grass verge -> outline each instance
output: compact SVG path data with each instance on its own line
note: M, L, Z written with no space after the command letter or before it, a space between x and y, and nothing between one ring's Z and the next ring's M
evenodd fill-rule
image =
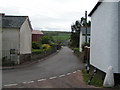
M97 87L103 87L103 81L101 76L97 74L96 74L93 78L90 83L90 85L93 85ZM89 81L92 74L91 70L89 74L88 75L85 69L83 70L82 71L84 80L88 85L88 81Z

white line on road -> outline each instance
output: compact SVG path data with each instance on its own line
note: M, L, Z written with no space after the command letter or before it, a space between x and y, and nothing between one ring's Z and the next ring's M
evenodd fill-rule
M61 75L58 77L64 77L66 75Z
M45 79L41 79L36 81L38 81L39 82L47 80Z
M7 85L3 85L6 86L15 86L19 84L9 84Z
M25 84L28 82L23 82Z
M72 73L67 73L67 75L70 75Z
M58 77L56 77L51 77L48 79L54 79Z
M76 70L79 72L81 72L81 70Z
M76 73L76 71L72 72L75 73Z
M35 81L29 81L31 82L26 82L29 83L33 83Z

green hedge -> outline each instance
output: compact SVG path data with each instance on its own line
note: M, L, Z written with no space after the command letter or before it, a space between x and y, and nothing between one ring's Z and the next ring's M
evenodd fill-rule
M33 48L32 53L39 54L46 51L44 50L46 49L34 49Z
M35 54L39 54L44 52L52 50L50 49L52 48L48 49L32 49L32 53Z
M40 43L36 42L32 42L32 48L35 49L40 49L40 45L41 47Z
M75 51L79 52L79 48L73 48L74 52L77 52Z

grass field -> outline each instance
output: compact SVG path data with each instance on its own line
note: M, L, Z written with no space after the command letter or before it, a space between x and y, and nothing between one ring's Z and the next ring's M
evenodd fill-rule
M55 41L57 40L64 41L71 39L70 38L71 33L70 32L66 32L54 31L42 31L45 35L52 36Z

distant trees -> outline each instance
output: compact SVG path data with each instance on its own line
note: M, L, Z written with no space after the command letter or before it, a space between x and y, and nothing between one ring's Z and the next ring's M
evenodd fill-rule
M80 34L81 27L85 27L87 23L87 26L90 26L91 25L91 21L88 21L88 23L85 22L85 18L83 17L82 16L81 20L74 21L76 22L72 24L71 27L71 35L70 46L75 48L79 48L79 44Z

